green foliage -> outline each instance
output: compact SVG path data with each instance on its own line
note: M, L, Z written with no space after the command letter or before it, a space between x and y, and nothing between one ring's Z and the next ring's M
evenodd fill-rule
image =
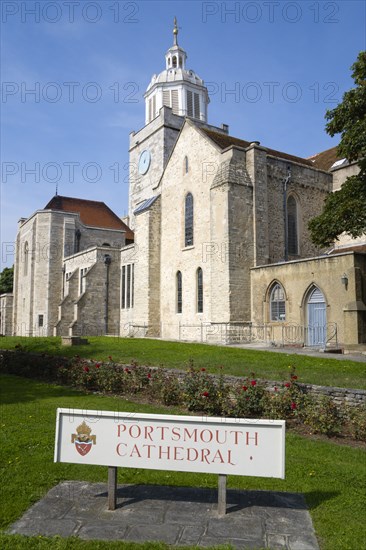
M0 274L0 294L7 293L11 293L13 290L13 282L14 270L14 266L10 267L12 268L4 268L2 272Z
M189 369L188 373L181 381L183 404L191 411L197 411L212 415L220 415L224 413L226 406L226 401L229 391L229 387L224 382L222 371L221 370L218 379L207 373L205 367L197 371L193 366L192 359L189 364Z
M356 407L349 407L347 411L347 418L351 437L356 440L362 441L366 442L366 405L361 405Z
M257 381L253 372L251 377L239 382L235 389L235 394L233 409L228 411L230 416L250 418L255 418L262 417L264 408L263 404L264 402L264 397L266 393L264 382Z
M350 162L366 157L366 51L361 51L358 56L357 60L352 66L352 77L356 85L356 87L348 91L343 95L342 102L332 110L327 111L325 118L329 121L326 126L327 133L333 137L336 134L341 134L341 141L338 147L338 153L349 160Z
M313 242L320 246L326 247L331 245L338 237L341 233L345 232L355 238L362 235L366 230L366 172L358 175L349 177L343 184L340 190L334 192L329 194L326 199L324 209L321 215L312 219L309 223L309 228L311 232Z
M353 71L352 76L357 86L344 94L342 101L335 109L326 112L326 119L329 121L326 126L326 132L332 136L341 133L341 140L337 151L339 156L346 158L351 162L357 161L360 168L359 174L348 178L342 186L340 190L330 194L326 199L323 213L309 222L309 227L312 241L319 246L328 246L336 240L343 231L355 238L362 235L366 230L366 51L361 51L357 60L352 67Z
M330 397L326 396L321 396L316 402L315 399L307 409L304 421L314 432L330 436L338 435L341 431L344 420L344 416L341 411Z

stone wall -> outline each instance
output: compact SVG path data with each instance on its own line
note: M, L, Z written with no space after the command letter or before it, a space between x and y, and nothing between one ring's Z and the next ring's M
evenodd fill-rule
M108 247L97 247L77 254L65 260L65 295L59 306L59 319L55 331L57 335L70 336L114 334L119 334L120 314L120 263L119 250ZM84 273L83 290L81 286L81 269L88 270ZM111 258L111 264L106 263L106 256Z
M284 180L290 166L291 172L291 179L287 186L287 198L292 194L297 203L298 256L288 256L289 260L319 255L319 248L312 244L309 237L308 224L311 219L321 213L324 201L331 188L332 178L330 174L294 162L267 156L268 196L268 209L263 218L257 221L268 226L269 244L269 264L285 260L285 237L284 214ZM258 261L255 265L261 265Z
M13 333L13 293L8 293L0 295L0 335L5 336L11 336Z
M85 249L93 244L101 246L105 243L123 246L125 241L125 235L123 231L96 228L85 226L81 223L78 214L69 213L47 210L39 210L28 219L22 221L19 227L16 246L14 292L15 297L14 304L13 329L15 335L40 336L52 336L59 319L59 309L60 303L63 299L64 279L63 269L64 265L64 253L68 254L67 272L72 272L81 267L89 267L94 260L88 258L89 252L85 253ZM80 247L82 252L70 255L75 248L75 233L77 229L81 232ZM29 250L26 263L25 246L26 242ZM79 263L87 262L85 266ZM64 325L69 325L66 319Z
M366 343L366 257L349 252L335 255L323 256L316 258L253 268L251 272L252 300L252 320L254 325L268 324L282 327L285 323L277 322L270 322L269 289L276 280L284 287L286 303L286 324L303 326L307 326L307 297L310 289L317 286L322 292L325 298L327 323L337 323L338 346ZM346 287L342 282L342 277L345 273L349 279Z
M203 322L209 322L212 315L217 315L229 321L229 297L228 264L226 260L226 253L228 241L228 217L227 194L218 188L213 191L217 199L212 198L211 185L221 161L221 153L188 120L181 133L165 171L159 190L161 194L161 299L161 321L163 329L162 338L179 339L179 325L185 325L185 339L196 339L198 325ZM185 199L188 192L193 195L194 212L193 245L185 246ZM202 268L203 280L203 313L197 311L197 268ZM182 272L182 313L177 312L177 271ZM186 174L184 159L186 155L188 159L188 171ZM212 310L213 303L217 309Z

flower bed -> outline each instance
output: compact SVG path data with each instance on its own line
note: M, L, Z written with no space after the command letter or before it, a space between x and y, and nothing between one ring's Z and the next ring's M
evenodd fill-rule
M2 351L0 367L2 372L43 380L95 392L125 396L140 395L144 398L167 405L179 405L190 411L209 415L248 418L286 419L297 425L306 426L309 432L333 436L345 435L361 441L366 441L366 408L364 404L353 407L343 403L338 403L330 396L309 393L308 386L300 384L293 367L289 367L288 379L276 385L258 379L253 372L245 378L225 377L222 367L218 376L209 374L203 369L195 369L191 361L186 371L140 366L133 362L129 366L116 364L110 356L107 362L85 360L78 356L71 359L59 357L26 353L21 347L16 351Z

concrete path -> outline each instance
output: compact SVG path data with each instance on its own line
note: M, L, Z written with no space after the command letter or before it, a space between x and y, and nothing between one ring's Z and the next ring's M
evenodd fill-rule
M346 354L323 352L317 349L305 348L267 346L262 343L255 343L253 344L231 344L226 347L233 347L245 349L250 349L258 351L265 351L293 355L306 355L312 357L326 358L340 360L347 360L359 362L366 362L366 356L365 352L358 353L354 352Z
M71 481L61 483L49 491L47 495L27 511L22 518L13 524L8 532L14 534L51 536L58 535L65 537L73 535L85 539L120 540L140 542L147 541L160 541L175 545L198 545L204 547L228 543L239 549L258 549L262 548L296 550L319 550L309 513L302 494L280 492L227 490L227 514L220 519L217 515L217 491L210 489L145 485L124 485L118 487L117 510L107 511L107 484Z

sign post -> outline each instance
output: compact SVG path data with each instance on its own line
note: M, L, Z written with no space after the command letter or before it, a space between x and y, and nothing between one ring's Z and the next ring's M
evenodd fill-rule
M117 467L108 467L108 509L111 510L116 510L117 500Z
M226 512L226 489L227 475L255 476L285 478L285 420L257 420L251 419L158 415L118 412L65 409L58 409L57 413L54 462L62 462L104 465L108 467L108 508L113 511L116 507L117 479L117 467L140 468L218 474L218 514L222 517Z

